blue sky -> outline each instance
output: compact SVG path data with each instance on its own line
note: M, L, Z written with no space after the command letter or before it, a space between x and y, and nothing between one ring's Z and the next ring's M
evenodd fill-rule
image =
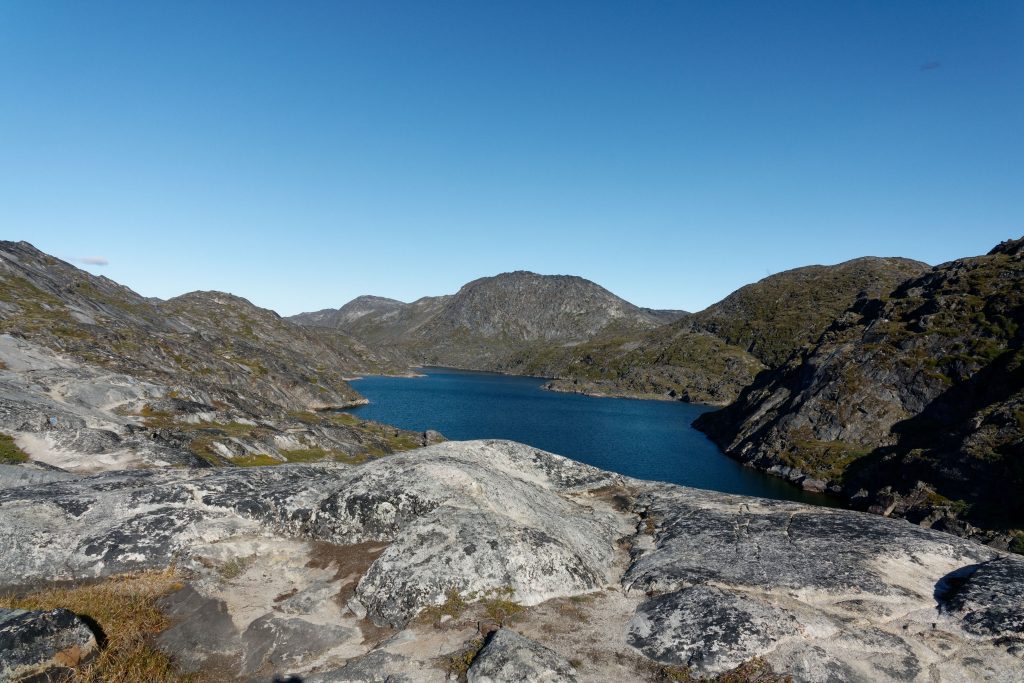
M285 314L339 305L364 292L404 299L452 292L471 278L517 269L584 275L639 305L698 310L746 283L791 267L868 255L903 255L934 263L986 251L1000 240L1024 235L1024 3L1018 2L376 2L49 2L6 0L0 8L0 238L24 239L64 259L104 258L109 266L81 265L151 296L167 297L195 289L227 290Z

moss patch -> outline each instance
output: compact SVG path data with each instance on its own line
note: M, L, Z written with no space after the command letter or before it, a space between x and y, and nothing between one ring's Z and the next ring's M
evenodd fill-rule
M231 458L231 462L235 465L241 467L254 467L280 465L282 461L268 454L257 453L253 453Z
M872 449L841 441L823 441L812 438L809 429L794 433L787 450L779 454L779 458L784 464L798 469L809 476L833 482L841 481L844 473L850 464L872 452Z
M0 433L0 464L17 464L29 461L29 456L16 445L13 438L6 434Z

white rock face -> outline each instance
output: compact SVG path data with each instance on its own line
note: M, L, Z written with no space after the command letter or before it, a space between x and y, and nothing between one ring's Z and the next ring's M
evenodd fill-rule
M687 667L696 675L715 675L757 656L799 680L929 681L1018 680L1024 664L1024 559L903 522L851 512L733 496L625 478L520 444L498 441L442 443L353 467L337 464L242 468L136 470L77 477L39 473L0 489L0 589L41 580L95 577L175 563L187 576L187 591L168 598L176 626L157 641L190 670L201 670L210 657L235 657L237 670L260 676L296 674L307 680L445 680L447 659L497 618L488 601L507 592L522 608L512 627L526 639L570 662L579 681L641 680L662 666ZM468 603L436 626L420 613L447 602L455 592Z
M0 430L15 435L17 444L35 461L70 471L85 473L125 469L130 467L184 464L182 454L134 434L130 426L139 421L114 412L116 408L162 397L170 389L125 375L74 362L36 344L8 335L0 335L0 379Z

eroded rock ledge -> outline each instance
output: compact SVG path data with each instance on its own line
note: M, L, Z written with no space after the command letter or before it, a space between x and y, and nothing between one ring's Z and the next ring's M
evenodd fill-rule
M175 564L187 586L164 600L175 624L157 640L188 671L216 665L254 680L296 674L307 680L445 680L447 653L457 653L498 625L511 626L518 634L492 638L485 653L464 655L475 676L509 667L546 666L568 681L640 680L664 666L712 676L758 658L799 680L1015 680L1024 668L1024 560L959 538L875 516L632 480L510 441L448 442L357 466L337 464L291 465L270 468L130 471L71 478L37 472L30 484L0 489L0 576L8 589L44 581L84 579Z

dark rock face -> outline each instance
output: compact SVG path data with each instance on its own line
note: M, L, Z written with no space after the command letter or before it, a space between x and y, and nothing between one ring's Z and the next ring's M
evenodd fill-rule
M967 535L976 531L956 518L991 528L1024 529L1024 505L1016 493L1024 484L1020 465L1024 449L1024 260L1019 240L1002 245L988 255L950 262L906 282L881 299L863 298L837 319L817 343L780 368L762 375L730 408L701 417L695 424L715 439L729 455L764 470L781 472L797 483L805 478L825 481L864 507ZM982 536L1006 545L1006 536Z
M732 668L751 658L768 652L779 639L797 632L797 623L794 617L763 602L708 586L694 586L658 596L642 604L629 624L629 643L655 661L684 665L702 673L712 673Z
M95 635L89 626L72 612L64 609L57 609L46 612L0 609L0 680L57 680L94 654L97 644Z
M999 558L974 566L969 566L950 576L936 590L941 612L958 617L968 632L983 636L1015 637L1024 632L1024 572L1019 563Z
M508 681L534 681L540 683L575 683L577 679L574 669L564 658L542 645L508 629L500 629L492 635L490 639L474 660L467 673L468 683L500 683Z

